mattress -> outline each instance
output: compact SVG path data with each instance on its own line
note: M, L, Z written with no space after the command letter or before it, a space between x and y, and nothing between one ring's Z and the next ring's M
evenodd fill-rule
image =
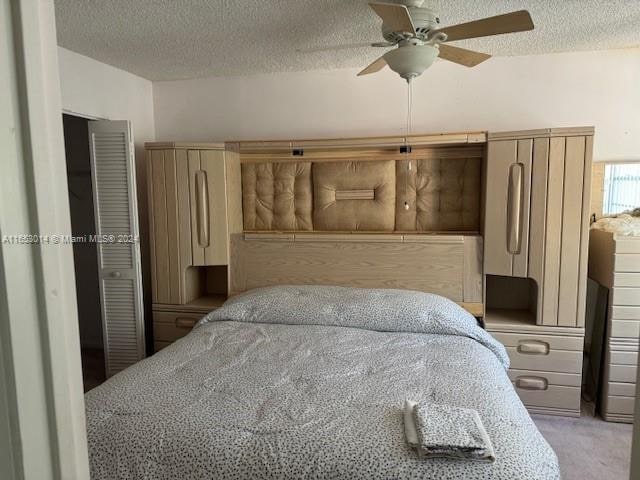
M549 479L560 478L556 455L542 437L517 396L506 373L508 358L503 347L489 336L466 311L442 297L417 292L308 286L264 288L235 297L221 308L206 316L190 334L149 358L125 370L86 395L87 429L92 479L142 478L165 479L276 479L444 479ZM404 440L402 407L405 399L422 400L476 409L495 447L496 462L489 464L449 459L420 459Z

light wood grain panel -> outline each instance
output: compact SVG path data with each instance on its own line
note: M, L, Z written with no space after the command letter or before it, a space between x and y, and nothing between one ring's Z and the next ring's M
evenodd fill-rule
M231 268L235 271L231 292L236 293L258 287L287 284L338 285L371 288L402 288L437 293L459 302L463 301L463 266L464 244L458 242L451 244L392 243L304 242L274 242L246 241L239 235L232 235Z
M549 138L535 138L533 147L531 195L530 216L529 249L529 276L537 283L537 299L536 324L542 324L544 297L544 269L546 230L547 200L547 188L549 153Z
M321 150L305 150L303 157L293 155L291 150L281 151L265 151L261 150L250 152L242 150L240 156L241 163L298 162L302 159L318 163L340 161L369 161L392 160L399 161L425 159L439 159L484 158L484 153L483 145L473 145L442 147L415 146L410 153L401 153L398 147L385 147Z
M243 232L241 170L240 159L238 152L238 146L235 144L229 144L225 153L226 186L227 200L228 234Z
M209 236L210 240L209 245L205 250L205 265L224 265L228 264L228 250L227 219L226 196L226 180L224 152L209 150L210 151L200 151L201 169L205 171L207 175L207 183L209 207Z
M179 252L179 232L178 219L179 215L178 206L178 195L177 176L175 150L165 150L164 157L165 193L166 199L167 221L167 227L166 234L169 254L167 259L169 267L169 274L167 279L169 290L169 303L178 304L183 302L181 291L182 284L181 277L181 271Z
M183 149L175 151L176 174L178 214L178 255L180 270L180 282L179 286L180 290L180 301L177 303L184 303L189 301L196 295L198 290L194 284L193 280L186 272L187 266L192 264L191 223L191 214L189 188L189 176L187 151Z
M154 219L155 215L154 202L154 191L153 174L154 164L152 160L152 151L146 151L147 169L146 167L147 179L148 213L150 240L149 244L150 254L150 268L151 278L150 278L152 294L153 299L157 298L157 280L156 263L155 234L155 226Z
M563 192L561 250L559 296L558 313L558 325L577 326L577 311L582 224L583 188L585 157L585 137L567 137L565 145L564 194Z
M164 156L165 152L161 150L155 150L151 152L151 157L153 164L152 170L153 194L153 206L154 224L153 239L155 247L156 293L154 300L166 303L171 303L170 293L168 280L170 276L168 259L169 253L167 234L167 212L164 161Z
M569 127L551 128L501 132L490 132L486 135L488 140L504 140L523 139L543 137L546 138L562 137L579 136L592 136L594 133L594 126L584 126L582 127Z
M595 215L596 220L603 216L603 200L604 188L605 162L595 162L592 164L591 175L591 181L590 183L591 187L590 204L589 215ZM590 137L592 144L592 137Z
M198 226L195 176L196 178L196 172L201 169L200 151L194 150L188 150L188 157L189 183L190 204L191 227L192 258L193 265L198 266L205 265L205 255L204 248L199 245L198 241L197 224Z
M544 294L542 309L542 323L546 325L558 325L558 313L561 241L562 229L562 216L565 146L565 138L559 137L550 139L547 196L547 214L545 236L545 251L544 280L543 284Z
M582 210L580 230L580 249L578 279L578 292L577 317L576 326L584 326L586 313L587 281L588 262L590 214L589 210L591 197L591 185L593 145L593 137L588 135L585 139L584 164L583 169L584 174L582 185Z
M554 385L578 387L581 387L581 375L577 374L573 374L552 372L544 372L525 370L513 369L509 369L507 373L510 379L514 382L520 377L539 376L545 378L548 382L549 385Z
M482 267L483 259L483 246L482 237L464 236L464 263L463 286L463 301L470 302L483 303L483 271Z
M513 276L524 277L528 277L529 251L530 209L533 144L533 139L531 139L517 141L517 162L523 166L522 192L520 222L520 249L519 253L513 255Z
M509 276L513 275L513 256L507 249L507 216L509 169L511 165L517 162L517 141L494 141L488 143L487 152L487 162L486 175L489 182L486 193L486 202L484 236L484 269L486 274Z

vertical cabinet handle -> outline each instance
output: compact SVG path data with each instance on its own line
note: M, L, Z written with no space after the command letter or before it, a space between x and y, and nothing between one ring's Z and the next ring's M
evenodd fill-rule
M209 246L209 203L207 177L207 173L201 169L195 172L196 188L196 197L197 219L198 244L202 247L205 248Z
M507 214L507 248L509 253L514 254L520 253L521 245L521 220L522 200L523 164L514 163L510 166L509 173L508 193Z

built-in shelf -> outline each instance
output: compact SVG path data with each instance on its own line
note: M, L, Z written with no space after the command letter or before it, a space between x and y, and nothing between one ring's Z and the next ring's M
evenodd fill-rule
M484 319L485 328L491 332L516 333L532 333L541 335L584 336L584 328L536 325L535 313L529 310L523 309L491 308L487 306Z
M165 304L153 304L154 309L166 311L186 312L203 313L207 313L221 306L227 299L226 295L216 294L208 294L197 298L186 304L179 305Z
M535 314L529 310L523 309L491 308L487 307L484 319L488 329L492 329L488 326L494 327L494 329L509 327L513 327L534 326L536 325Z

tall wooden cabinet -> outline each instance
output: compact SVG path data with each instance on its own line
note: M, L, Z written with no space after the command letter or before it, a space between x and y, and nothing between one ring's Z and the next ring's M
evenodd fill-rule
M586 277L588 250L588 225L593 128L567 128L489 134L487 149L484 238L484 269L486 284L486 326L507 347L512 361L511 377L524 402L532 411L579 415L586 290Z
M229 234L242 231L241 192L232 186L240 186L240 167L237 152L226 150L224 144L204 143L195 144L163 142L146 144L148 176L149 214L151 241L151 272L154 326L154 343L157 349L186 334L201 315L220 305L226 298L229 281Z

